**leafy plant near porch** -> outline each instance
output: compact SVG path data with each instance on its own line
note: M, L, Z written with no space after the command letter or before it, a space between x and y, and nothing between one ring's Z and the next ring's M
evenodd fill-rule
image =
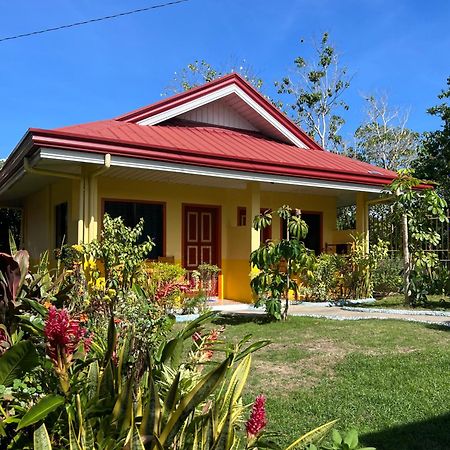
M411 305L427 301L428 292L427 285L431 283L433 270L438 266L438 257L432 250L440 241L440 235L429 226L429 217L435 217L441 222L449 222L446 213L447 203L433 188L420 188L426 181L415 178L413 170L400 170L397 177L386 190L393 195L393 204L396 220L401 220L402 228L404 275L404 287L405 303Z
M256 305L264 304L267 312L272 318L279 320L287 318L289 303L289 294L291 290L297 295L299 288L300 278L311 266L313 259L313 252L307 249L302 241L307 236L308 228L306 223L301 217L301 211L285 205L276 211L277 215L285 221L287 238L276 242L270 240L262 244L259 249L253 251L250 256L250 263L259 271L251 281L251 287L258 297ZM254 218L253 228L258 231L271 225L273 212L265 211ZM285 303L282 309L282 302Z

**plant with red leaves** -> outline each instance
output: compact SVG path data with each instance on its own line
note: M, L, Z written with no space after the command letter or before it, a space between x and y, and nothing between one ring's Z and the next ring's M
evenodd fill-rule
M257 396L253 405L251 414L248 420L245 425L247 433L248 440L252 441L256 439L261 432L267 425L265 406L266 398L262 395Z
M80 322L78 320L71 318L67 310L63 309L58 310L56 307L52 306L49 310L47 319L45 323L44 334L46 338L46 351L53 363L54 369L60 380L60 383L64 393L67 394L69 390L69 379L67 371L72 362L73 355L78 348L83 341L87 330L80 326ZM89 348L89 341L86 346Z

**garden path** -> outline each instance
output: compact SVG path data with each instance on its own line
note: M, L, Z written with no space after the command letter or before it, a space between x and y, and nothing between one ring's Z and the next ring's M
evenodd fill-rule
M376 311L372 309L366 311L357 308L336 306L330 306L327 304L310 304L305 303L296 305L290 305L289 310L289 315L298 316L325 318L337 320L355 320L378 319L384 320L388 319L392 319L433 324L450 327L450 315L443 316L436 312L434 316L428 312L400 310L392 310ZM236 314L264 314L263 309L256 309L251 305L225 300L212 305L212 309L225 313Z

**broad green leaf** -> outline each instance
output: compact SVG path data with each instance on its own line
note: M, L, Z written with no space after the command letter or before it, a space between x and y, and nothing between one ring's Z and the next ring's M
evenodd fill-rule
M285 450L292 450L301 445L305 446L310 443L315 442L321 439L331 430L334 425L338 420L336 419L325 424L310 431L299 438L290 444Z
M145 447L142 439L136 426L132 427L134 428L130 428L126 441L124 449L128 450L145 450Z
M178 372L177 373L168 392L167 392L165 401L164 402L164 415L167 415L171 413L175 407L177 399L177 396L179 384L181 374L182 373Z
M52 450L52 446L51 443L45 424L43 424L38 428L36 429L33 435L33 440L34 450Z
M17 430L24 428L37 422L44 419L50 413L55 410L60 406L64 404L64 397L57 395L47 395L46 397L42 398L39 402L29 409L27 413L22 418L18 425Z
M344 439L344 443L348 445L350 449L356 449L358 445L358 434L356 430L355 429L351 429L345 436Z
M141 435L146 436L155 436L159 435L160 428L161 412L161 406L159 394L156 384L153 381L151 373L149 375L149 384L147 397L146 406L144 410L143 416L140 428Z
M159 437L161 444L166 447L170 447L172 441L187 418L198 405L206 399L221 381L225 375L235 355L232 354L218 366L203 377L197 384L180 402L177 408L170 417Z
M21 341L8 349L0 358L0 385L8 386L12 385L14 379L19 378L24 374L33 369L38 364L38 354L33 344L29 341Z

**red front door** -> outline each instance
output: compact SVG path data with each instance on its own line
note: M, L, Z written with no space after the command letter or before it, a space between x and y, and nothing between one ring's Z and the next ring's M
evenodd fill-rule
M195 270L200 264L205 263L219 265L219 208L198 206L189 206L185 205L183 215L184 232L183 241L183 261L184 267L188 270Z

